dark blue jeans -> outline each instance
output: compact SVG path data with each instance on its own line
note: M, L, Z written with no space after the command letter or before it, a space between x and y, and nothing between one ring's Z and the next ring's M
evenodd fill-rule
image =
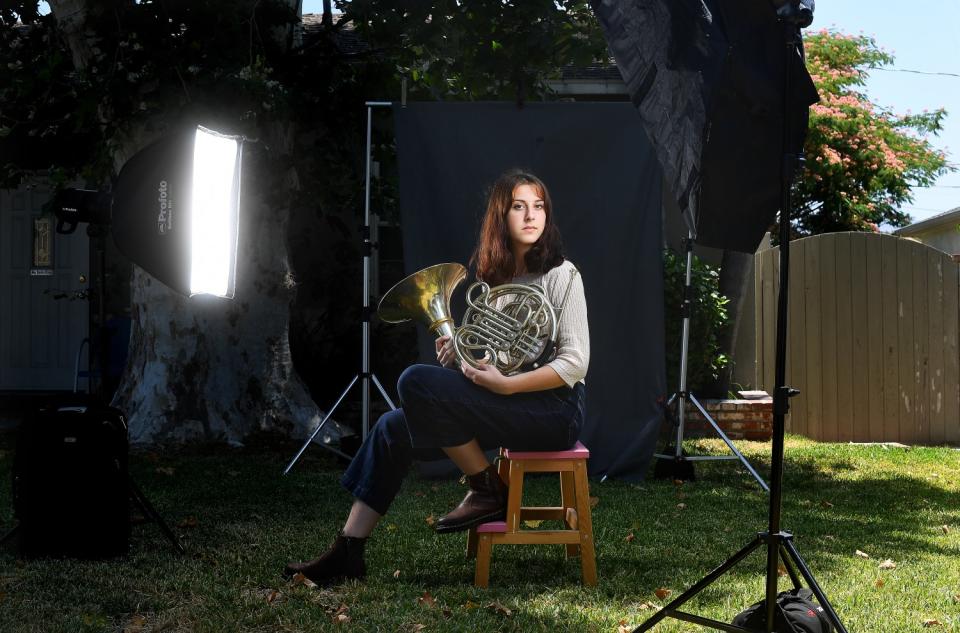
M460 446L475 438L483 450L505 447L517 450L565 450L576 442L583 424L585 407L584 384L536 392L500 395L472 383L458 370L429 365L413 365L404 371L397 383L401 407L382 416L371 430L341 479L342 486L381 515L386 513L413 461L428 461L445 458L442 448Z

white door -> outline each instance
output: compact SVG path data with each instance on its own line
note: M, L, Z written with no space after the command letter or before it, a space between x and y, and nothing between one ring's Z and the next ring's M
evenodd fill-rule
M82 341L88 335L89 303L85 296L89 283L89 239L82 224L73 235L60 235L55 232L56 219L42 214L42 206L50 197L49 189L0 190L0 390L66 390L73 389L76 357Z

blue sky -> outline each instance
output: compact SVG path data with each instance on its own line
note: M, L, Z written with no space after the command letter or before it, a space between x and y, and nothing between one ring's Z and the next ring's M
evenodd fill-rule
M875 0L817 0L813 30L828 28L851 34L865 34L874 38L877 44L893 54L895 61L890 70L873 70L869 78L866 93L875 103L896 112L915 112L943 107L948 113L942 134L932 140L937 149L945 149L952 164L960 165L960 3L956 0ZM917 221L960 206L960 171L941 178L934 187L914 189L914 202L903 207ZM322 0L304 0L303 13L322 13Z

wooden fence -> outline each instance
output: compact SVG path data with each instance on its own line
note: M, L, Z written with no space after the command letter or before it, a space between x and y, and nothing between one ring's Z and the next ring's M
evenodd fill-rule
M788 327L787 384L802 392L792 399L786 430L823 441L892 442L933 445L960 442L960 351L957 344L960 321L960 277L957 264L947 254L916 242L888 235L861 233L835 233L801 239L791 243ZM756 383L772 394L774 385L776 320L776 294L779 284L779 248L757 253L755 265Z

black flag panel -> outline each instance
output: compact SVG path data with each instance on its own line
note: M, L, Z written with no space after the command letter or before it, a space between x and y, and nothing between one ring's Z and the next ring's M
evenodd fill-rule
M592 0L594 8L669 185L688 224L702 245L754 253L765 231L772 225L779 205L784 147L782 128L784 105L784 46L773 5L764 1L722 0ZM788 112L797 133L788 142L787 153L801 152L807 124L807 108L818 96L797 50Z

